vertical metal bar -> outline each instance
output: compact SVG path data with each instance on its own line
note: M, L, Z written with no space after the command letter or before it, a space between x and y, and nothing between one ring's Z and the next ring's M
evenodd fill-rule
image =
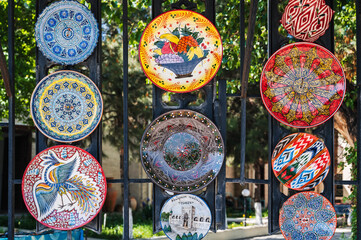
M242 97L241 102L241 117L240 122L241 120L240 139L240 182L242 185L245 181L245 172L246 150L246 105L247 99ZM245 17L244 0L241 0L240 3L240 19L239 17L240 23L240 75L241 77L240 82L242 82L242 75L244 63L245 47Z
M123 24L123 124L124 146L123 144L124 150L124 159L123 157L124 165L123 173L124 185L124 220L123 218L124 226L124 232L123 239L129 239L129 160L128 137L128 0L123 0L123 14L122 18Z
M268 202L269 218L269 222L268 227L269 233L273 233L279 230L279 210L281 206L282 202L282 195L280 191L280 184L274 175L272 170L269 166L269 192L268 194L269 198ZM268 15L267 19L268 25L268 57L270 57L275 51L279 49L282 40L278 30L279 25L279 21L281 17L278 8L278 4L279 4L277 0L268 0ZM268 162L271 167L272 166L271 157L273 149L282 136L282 129L279 123L269 114L269 123L268 148Z
M169 196L159 187L153 183L153 211L152 215L153 221L153 232L157 232L161 231L160 218L161 205ZM162 90L153 84L153 97L152 101L153 119L154 119L166 111L167 111L163 105L162 102L162 96L163 90ZM162 13L162 4L163 0L152 0L152 19L153 19Z
M10 87L12 95L9 99L9 118L8 141L8 239L14 239L14 205L15 193L14 184L15 162L15 95L15 85L14 81L15 79L14 75L15 71L14 60L14 9L14 0L9 0L8 3L8 59Z
M357 211L357 239L361 239L361 121L360 117L361 111L361 5L360 1L356 1L356 38L357 60L357 92L358 90L357 104L357 159L357 207L356 205Z
M165 91L153 85L153 119L165 112L179 108L187 108L202 113L213 121L216 121L219 116L218 110L224 106L217 106L216 82L213 80L201 89L205 94L205 102L199 106L189 106L190 98L193 94L178 94L181 100L176 108L172 106L168 106L162 102L162 93ZM225 228L225 210L223 206L225 205L225 167L222 167L217 178L218 183L217 186L214 182L207 186L207 190L202 197L209 205L213 216L215 216L212 221L211 229L215 231L216 227ZM165 200L170 197L170 196L161 189L155 185L153 185L154 207L153 212L153 230L156 232L161 230L160 223L160 209ZM215 0L204 0L206 10L202 14L206 17L213 23L215 22ZM165 0L152 0L152 18L156 17L162 13L162 5ZM226 118L222 114L221 118ZM183 2L184 6L188 3ZM220 125L216 123L218 128L221 124Z
M213 221L214 227L212 225L212 230L216 231L218 229L226 229L227 224L226 221L226 211L225 204L226 200L225 196L226 182L225 180L226 176L226 164L224 163L217 177L217 189L215 203L215 221ZM214 103L215 108L214 112L215 118L215 123L218 127L224 141L224 145L227 145L226 133L227 121L226 123L227 109L227 98L226 94L227 82L228 81L220 79L218 82L218 99ZM211 202L208 203L211 204Z
M335 192L334 183L334 150L335 146L334 141L334 120L335 119L331 118L315 130L314 133L319 134L324 138L325 144L329 151L331 158L331 163L327 177L323 180L324 189L322 195L328 199L333 205L335 197ZM327 48L329 51L334 52L334 23L332 19L329 27L323 36L322 35L319 39L320 44ZM325 0L326 4L332 8L333 8L333 0Z
M41 81L47 74L48 72L48 68L49 60L44 56L40 50L36 46L36 81L37 83ZM47 138L38 130L36 130L36 153L38 153L42 151L47 148ZM44 10L47 5L47 1L36 1L36 17L38 17L40 13ZM38 233L46 230L49 228L39 222L36 222L36 232Z
M102 91L101 68L102 35L101 6L101 0L88 0L91 4L91 10L98 24L99 34L97 46L94 51L92 55L88 58L87 63L89 71L89 76L91 80L95 83L100 91ZM100 164L102 164L102 124L100 123L95 131L91 134L91 144L87 150L91 154L95 157ZM102 229L101 224L102 226L102 216L101 211L92 221L84 226L89 229L98 233L101 233Z
M212 214L216 216L212 219L212 223L211 227L213 231L217 231L217 229L226 229L226 211L225 207L226 199L225 192L226 182L225 184L226 171L225 162L217 175L217 184L213 183L208 185L206 193L204 196L205 199L211 209ZM215 79L211 79L213 80L203 88L207 93L207 97L206 101L208 103L203 110L202 108L204 114L215 122L221 133L224 140L226 141L226 122L222 119L226 119L226 82L223 80L219 81L219 91L218 100L214 99L217 97L216 90L216 83ZM208 19L216 26L215 11L215 0L205 0L205 9L204 16Z
M241 23L241 34L243 32L242 40L240 48L243 53L241 57L242 61L241 78L241 140L240 138L241 146L241 172L240 179L241 183L244 183L245 177L244 170L245 172L246 138L246 112L247 92L249 75L251 60L251 53L253 46L254 33L255 29L256 16L257 12L258 0L251 0L250 13L248 23L248 28L247 37L246 48L244 48L244 9L241 10L243 19L243 23ZM244 8L244 1L241 1L241 6L243 3L243 8Z
M164 112L164 109L162 105L162 96L163 90L159 88L153 84L153 97L152 101L153 119L154 119L160 115ZM162 13L162 0L152 0L152 19L153 19ZM156 188L155 184L154 186L153 184L153 188Z

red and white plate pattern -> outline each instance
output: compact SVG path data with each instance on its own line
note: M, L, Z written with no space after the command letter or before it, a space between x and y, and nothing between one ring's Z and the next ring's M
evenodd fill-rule
M331 21L334 11L326 4L324 0L290 0L286 7L282 17L281 22L284 27L289 33L291 35L298 39L305 41L312 42L316 41L320 36L324 35L325 31L329 28L329 22Z
M59 145L44 150L34 157L27 167L23 176L22 185L22 193L25 204L32 216L39 222L48 227L61 230L71 230L83 226L92 220L100 211L104 203L107 189L105 175L99 163L91 154L80 148L68 145Z

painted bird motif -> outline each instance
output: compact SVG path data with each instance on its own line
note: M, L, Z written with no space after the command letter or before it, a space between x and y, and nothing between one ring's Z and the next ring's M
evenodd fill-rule
M94 211L98 207L99 197L99 191L94 180L80 173L75 173L75 170L79 168L80 160L79 153L77 152L70 158L66 161L63 160L56 155L53 151L49 150L47 155L40 157L43 161L39 164L44 167L43 175L42 179L35 183L34 192L36 205L37 205L39 219L45 218L49 214L51 209L56 208L62 210L66 210L70 208L75 208L79 213L88 214ZM54 206L57 201L58 206Z

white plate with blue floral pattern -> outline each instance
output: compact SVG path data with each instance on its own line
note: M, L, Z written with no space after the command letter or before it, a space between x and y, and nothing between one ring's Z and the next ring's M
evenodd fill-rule
M98 125L102 117L103 105L101 94L99 90L92 80L80 73L74 71L62 70L49 75L42 79L35 88L31 98L30 109L33 120L37 128L45 135L49 138L56 141L68 143L81 140L86 137L94 131Z
M41 52L50 60L57 63L69 65L73 65L83 61L90 56L97 44L99 32L97 23L91 11L83 5L75 1L60 1L51 4L39 15L35 28L35 33L37 44Z

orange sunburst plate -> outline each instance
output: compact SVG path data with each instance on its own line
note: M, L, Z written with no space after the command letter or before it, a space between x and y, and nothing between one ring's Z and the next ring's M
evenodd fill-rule
M333 54L325 48L319 45L312 43L301 42L287 45L275 52L266 63L262 72L260 83L260 89L263 102L270 114L280 122L291 127L302 128L308 128L317 126L325 122L335 114L341 105L344 97L346 84L345 77L341 64Z

